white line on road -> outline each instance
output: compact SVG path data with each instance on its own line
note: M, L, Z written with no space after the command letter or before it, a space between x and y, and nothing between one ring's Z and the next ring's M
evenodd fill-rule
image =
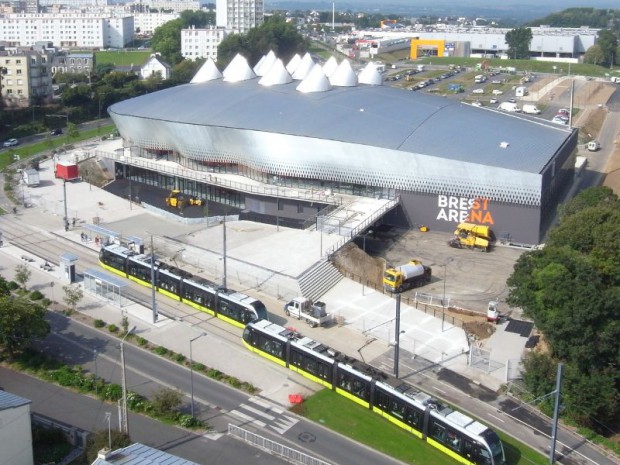
M505 421L496 416L489 413L487 413L487 415L495 419L500 422L505 423Z

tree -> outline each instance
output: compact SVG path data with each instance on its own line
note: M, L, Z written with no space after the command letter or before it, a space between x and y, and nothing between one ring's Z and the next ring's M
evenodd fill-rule
M63 105L73 107L77 107L86 105L90 105L92 103L90 86L86 84L76 84L78 85L66 87L62 94L62 99Z
M4 277L0 276L0 297L9 296L10 294L10 289L8 281L5 280Z
M27 284L30 279L32 273L30 269L26 265L22 264L18 264L15 268L15 280L25 289L26 289Z
M530 28L516 28L506 33L505 40L509 47L507 52L510 59L529 59L530 55L529 49L533 36Z
M601 50L603 57L603 64L609 66L610 66L617 62L616 54L618 46L618 40L615 34L610 31L606 29L604 29L600 31L599 30L597 43Z
M70 308L71 312L74 312L78 303L82 300L83 296L83 290L79 287L67 286L63 286L64 295L63 299Z
M271 50L286 64L295 53L304 54L308 47L306 40L298 33L296 27L279 16L274 16L266 20L261 26L250 30L246 35L232 34L222 41L218 47L218 64L219 68L225 68L238 52L246 57L251 66L255 65L259 60Z
M603 63L605 58L602 50L599 44L595 44L588 48L588 49L584 55L584 63L599 65Z
M79 129L77 124L73 123L68 123L67 130L67 136L72 139L76 139L79 135Z
M162 388L154 394L152 402L154 412L158 415L170 418L175 417L178 412L178 409L182 403L182 394L176 390L168 388Z
M129 446L132 442L128 434L117 430L111 429L113 430L102 430L94 432L91 436L90 434L86 448L86 463L92 463L97 459L97 455L100 450L108 447L111 442L111 449L115 450Z
M48 324L45 319L45 310L42 306L35 304L24 298L14 298L10 296L2 296L0 299L0 346L8 353L9 357L13 358L16 352L26 348L34 338L43 338L48 334L50 329Z
M549 353L543 357L531 356L525 361L526 373L524 379L530 391L537 396L546 394L556 363L563 362L567 366L564 386L566 415L583 425L599 428L591 419L596 418L610 422L616 421L620 415L619 395L620 389L620 368L617 363L620 358L620 315L617 310L620 304L620 200L609 188L594 188L585 190L561 209L559 225L550 233L544 249L523 254L515 265L514 271L508 280L509 294L507 301L509 305L522 308L525 314L533 319L549 344Z

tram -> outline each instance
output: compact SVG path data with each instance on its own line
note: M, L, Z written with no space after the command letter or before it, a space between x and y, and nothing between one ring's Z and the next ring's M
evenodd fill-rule
M224 321L240 328L244 328L248 323L268 318L267 309L262 302L249 296L229 289L225 289L206 279L194 276L188 272L156 260L152 264L152 256L138 253L127 247L117 244L111 244L101 247L99 255L99 262L102 267L116 274L148 287L154 286L157 291L171 298L184 303L198 310L212 315Z
M296 332L265 320L248 323L243 333L243 343L249 350L302 375L373 411L460 462L469 465L505 465L505 453L499 436L492 429L405 383L353 358L347 356Z

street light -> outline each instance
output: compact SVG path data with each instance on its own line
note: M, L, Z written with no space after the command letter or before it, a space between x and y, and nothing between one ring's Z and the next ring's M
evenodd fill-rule
M134 326L129 330L121 340L120 345L120 349L122 372L122 390L121 423L121 431L129 435L128 421L127 406L127 397L126 374L124 354L124 345L125 339L137 328Z
M191 416L193 420L195 418L194 407L194 399L193 376L193 360L192 343L196 340L203 336L207 336L207 333L203 332L189 341L190 351L190 374L191 396Z

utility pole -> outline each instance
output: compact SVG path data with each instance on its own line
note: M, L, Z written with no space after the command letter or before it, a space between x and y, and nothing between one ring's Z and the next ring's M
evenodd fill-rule
M227 290L227 266L226 233L226 213L224 214L223 227L223 276L222 287Z
M150 237L151 257L151 273L152 305L152 318L153 324L157 323L158 319L157 304L156 300L155 271L154 267L155 265L155 258L153 240L153 236L151 233Z
M555 396L554 412L553 415L552 425L551 444L549 458L549 464L552 465L555 460L555 451L557 436L557 428L558 422L560 401L561 383L563 371L563 364L559 363L557 368L556 381L556 388L554 392Z
M191 396L191 416L193 420L195 417L194 394L193 373L193 360L192 343L199 338L208 334L203 332L189 341L190 349L190 374Z
M401 299L401 295L402 294L398 293L395 300L396 304L395 332L394 360L394 375L397 379L399 376L399 350L400 328L400 313Z
M122 387L121 420L121 432L129 434L128 420L127 403L127 393L126 376L126 372L124 354L124 345L125 339L136 329L135 325L131 330L129 330L121 340L120 345L121 364L122 372Z

